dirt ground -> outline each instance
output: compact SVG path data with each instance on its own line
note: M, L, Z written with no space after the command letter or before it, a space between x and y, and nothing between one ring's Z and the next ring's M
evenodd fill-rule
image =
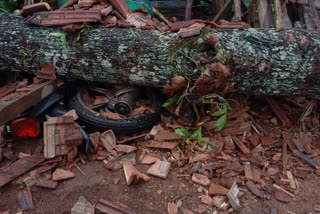
M201 203L199 198L205 193L197 191L200 186L180 175L178 166L173 165L166 179L152 177L150 181L146 182L141 182L135 185L127 186L124 175L123 170L111 171L104 168L102 162L98 161L93 161L84 165L79 164L81 171L75 167L71 170L76 176L72 179L61 182L56 190L50 190L35 186L31 187L32 194L34 199L35 209L31 211L26 211L22 213L70 213L71 209L81 195L93 204L97 203L100 198L112 201L119 201L134 209L137 213L146 214L154 214L167 213L167 202L182 200L182 205L196 213L198 213L198 208ZM303 180L298 178L300 186L297 198L288 203L282 203L278 201L273 197L270 199L260 199L253 195L244 188L245 194L241 199L243 207L238 213L244 214L249 213L255 214L260 213L271 213L271 208L277 208L278 213L315 213L312 206L319 203L320 197L319 191L320 181L318 176L314 174L310 174ZM18 184L11 183L0 189L0 211L10 211L10 213L17 213L19 209L16 201L19 188ZM16 151L34 148L41 140L31 141L22 141L16 142ZM144 173L151 166L137 164L137 169ZM220 213L215 211L215 208L205 205L208 211L205 213ZM153 151L165 156L166 151L153 150ZM113 178L121 178L119 183L115 185ZM137 151L137 158L138 158L142 148Z

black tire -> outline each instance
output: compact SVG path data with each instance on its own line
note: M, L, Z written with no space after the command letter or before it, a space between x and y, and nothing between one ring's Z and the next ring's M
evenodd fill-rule
M87 89L83 89L78 90L78 91L71 99L69 103L69 108L75 110L79 117L77 121L80 124L98 131L103 131L111 129L118 134L132 134L146 130L151 128L160 121L161 111L160 100L155 96L155 92L151 90L146 90L151 94L147 97L152 100L152 106L156 109L156 113L149 113L138 118L132 118L120 120L116 120L108 119L101 117L92 111L89 111L85 106L84 108L84 103L80 99L81 93Z

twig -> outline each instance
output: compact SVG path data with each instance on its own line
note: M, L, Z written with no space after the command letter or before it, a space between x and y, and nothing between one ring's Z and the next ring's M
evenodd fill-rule
M235 11L234 16L235 16L235 20L240 21L241 21L241 0L234 0Z
M276 18L276 28L279 29L283 27L282 11L281 2L281 0L275 0L275 4Z
M314 16L314 18L318 31L320 28L320 17L318 12L315 6L314 1L315 0L308 0L310 7Z
M156 9L157 8L152 7L152 9L153 13L154 13L160 17L167 25L171 25L172 24L169 20L165 18L161 12Z
M76 164L75 163L75 167L85 176L87 176L85 172Z
M286 168L287 164L287 146L286 142L283 142L283 157L282 155L283 161L283 175L285 175Z
M276 184L273 184L273 188L274 187L278 190L279 190L287 194L293 198L295 198L295 195L282 188Z

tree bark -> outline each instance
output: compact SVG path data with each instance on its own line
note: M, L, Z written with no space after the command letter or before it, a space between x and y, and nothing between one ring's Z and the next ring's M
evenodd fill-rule
M271 5L270 1L266 0L258 0L257 8L259 19L260 27L263 28L273 28L275 27L274 22Z
M78 34L72 35L67 35L67 44L63 44L58 37L52 35L52 33L63 32L57 28L47 28L36 26L30 26L23 24L22 19L14 16L0 13L0 42L0 72L14 71L37 74L44 65L50 63L56 67L58 76L62 78L114 84L125 84L161 87L169 83L172 77L181 75L191 82L197 80L201 74L210 74L209 65L218 61L229 68L231 74L228 78L235 90L246 93L278 95L298 95L316 98L320 98L320 54L320 31L294 30L255 29L202 31L201 35L184 39L180 38L174 33L162 35L157 31L135 29L107 28L102 28L91 30L81 35L80 40L76 41Z

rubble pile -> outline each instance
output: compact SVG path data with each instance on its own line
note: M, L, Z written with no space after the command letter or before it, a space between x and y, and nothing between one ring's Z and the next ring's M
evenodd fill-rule
M70 0L59 9L53 11L48 3L44 2L26 6L20 11L20 15L25 18L25 22L43 26L62 26L63 30L67 32L74 32L83 28L90 23L98 23L108 28L115 27L133 27L148 30L157 30L162 33L175 32L182 37L187 37L197 35L204 29L209 29L216 28L221 29L228 28L241 29L251 27L247 24L242 22L235 22L235 23L222 20L217 23L212 21L204 20L177 21L171 22L162 16L161 21L151 16L145 8L141 7L132 12L125 0L116 1L116 0L103 1L87 0Z

